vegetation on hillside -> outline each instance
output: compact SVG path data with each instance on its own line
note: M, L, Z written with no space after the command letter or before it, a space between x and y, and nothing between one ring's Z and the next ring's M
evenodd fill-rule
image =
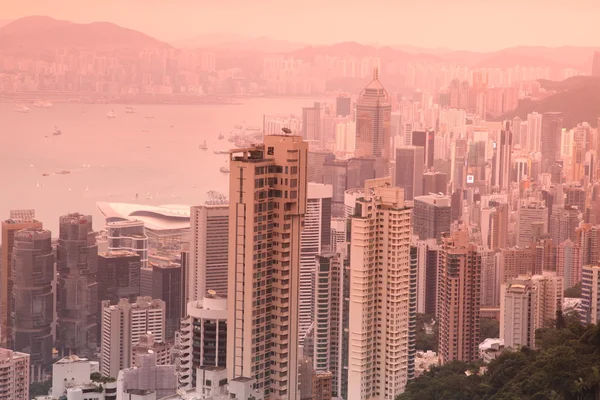
M397 400L486 400L515 400L519 399L544 400L596 400L600 398L600 327L593 325L583 326L569 318L565 318L572 322L566 327L557 321L557 327L539 329L536 333L538 349L534 350L526 348L512 352L505 352L487 366L487 371L479 373L479 366L460 362L453 362L440 367L435 367L407 385L405 393L399 396Z

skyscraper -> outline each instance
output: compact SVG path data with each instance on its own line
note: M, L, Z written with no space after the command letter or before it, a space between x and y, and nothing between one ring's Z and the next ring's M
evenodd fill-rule
M57 345L62 355L68 355L73 354L84 357L92 355L97 345L97 310L98 297L97 276L98 250L95 239L95 234L92 229L92 216L75 213L60 217L59 224L59 238L56 252L58 257L56 261L58 274L57 291Z
M427 169L433 167L434 157L435 151L434 146L434 142L435 132L432 130L426 130L424 131L413 131L412 136L411 145L416 146L423 147L424 151L424 164Z
M450 196L436 195L428 195L414 197L413 225L414 234L418 236L420 240L434 239L440 243L443 233L450 233L451 217L451 201Z
M388 98L388 94L383 87L379 80L378 73L378 69L374 69L373 79L363 90L358 97L356 107L356 157L373 156L387 160L390 158L391 122L391 105Z
M220 296L227 296L227 276L229 225L229 205L225 197L216 193L212 193L209 200L203 205L191 207L191 220L192 236L190 252L190 266L188 270L188 296L187 301L195 301L203 298L208 290L213 290Z
M541 134L542 173L547 173L551 172L553 167L558 160L560 160L560 144L562 131L563 117L561 112L547 112L542 115Z
M463 229L455 231L443 238L440 254L438 285L437 317L439 322L439 359L442 364L456 360L471 362L478 359L480 311L480 290L481 256L478 252L477 246L469 241L468 232Z
M303 344L305 335L314 321L315 299L315 258L319 253L330 251L331 237L331 212L332 186L313 183L308 183L308 195L304 225L301 235L300 252L300 276L299 329L299 344Z
M109 218L107 222L106 227L108 234L108 250L113 251L124 250L136 252L140 256L141 268L147 268L148 260L148 237L145 233L144 222L136 220L121 220L115 221Z
M396 162L395 185L403 189L405 200L412 200L417 196L423 195L423 163L424 151L423 147L413 146L404 146L396 149Z
M597 324L600 320L600 266L596 265L584 265L582 271L582 296L580 314L582 324Z
M517 245L522 248L529 246L533 243L537 242L537 234L534 224L539 223L542 230L542 234L548 233L548 209L542 203L533 202L521 205L518 211L517 232L518 230Z
M510 182L511 160L513 136L509 123L507 121L505 129L500 132L500 136L498 141L493 143L494 150L492 162L492 179L491 186L499 189L500 191L504 191L508 190Z
M404 204L403 189L392 187L390 178L380 178L365 182L365 197L357 201L355 217L351 221L350 266L351 270L349 324L349 345L348 400L377 399L393 400L402 392L410 378L414 343L411 339L414 319L416 315L416 287L411 291L411 275L413 271L411 263L411 209Z
M31 378L32 382L41 382L44 378L44 374L52 363L53 338L52 331L55 297L52 287L55 276L54 271L54 255L52 249L51 232L40 228L17 231L14 235L14 245L12 253L12 288L11 332L12 336L11 345L13 350L30 354Z
M24 229L35 229L42 228L42 223L35 219L35 210L11 210L9 219L2 221L1 227L2 231L2 242L0 265L0 347L7 347L11 339L10 326L10 311L12 307L11 303L12 299L11 295L12 291L12 252L14 245L14 236L17 231Z
M313 107L303 107L302 122L302 134L304 139L309 142L315 142L320 144L321 138L321 108L319 102L315 102Z
M227 367L229 380L242 377L256 379L255 389L264 394L266 400L281 399L297 400L298 394L298 336L300 269L300 241L307 200L307 161L308 143L298 136L283 134L266 136L263 144L246 149L238 149L231 153L230 194L228 310L228 326Z

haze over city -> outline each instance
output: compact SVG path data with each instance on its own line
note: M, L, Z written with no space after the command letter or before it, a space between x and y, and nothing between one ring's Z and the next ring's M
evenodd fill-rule
M600 399L600 45L597 32L600 3L586 0L561 1L292 1L24 0L0 6L0 400L485 400L511 399L596 400Z

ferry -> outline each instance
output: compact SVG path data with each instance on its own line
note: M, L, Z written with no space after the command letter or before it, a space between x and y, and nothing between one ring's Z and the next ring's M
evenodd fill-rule
M111 109L106 115L106 117L110 119L115 118L117 117L116 113Z
M29 107L26 106L21 104L22 105L17 105L14 110L14 111L22 113L29 113L30 110Z
M208 149L207 144L205 139L204 142L200 145L197 147L202 150L206 150Z

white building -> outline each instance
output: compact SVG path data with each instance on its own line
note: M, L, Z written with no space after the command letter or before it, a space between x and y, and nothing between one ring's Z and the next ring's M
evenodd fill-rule
M132 354L133 346L137 345L141 336L150 332L158 343L165 341L166 322L164 301L147 297L138 297L136 303L131 303L126 299L121 299L118 305L112 305L107 301L102 301L102 326L101 349L101 371L102 375L115 378L121 369L128 368L132 365Z
M179 389L176 394L165 397L159 400L255 400L263 400L263 394L253 388L255 381L254 379L240 377L228 381L225 369L213 367L214 368L202 368L197 370L195 374L199 377L197 387L187 390Z
M355 216L351 222L351 239L350 258L351 278L349 320L349 349L348 400L393 400L402 393L407 383L414 360L411 347L411 312L410 307L412 302L410 286L411 274L410 246L411 234L411 209L405 206L403 189L392 187L390 177L365 181L365 197L357 200Z
M600 266L584 265L582 271L582 297L580 307L581 322L584 324L598 324L600 317Z
M188 270L188 301L196 301L202 298L208 290L212 290L222 297L227 295L228 236L229 216L229 207L226 198L215 193L204 205L191 207L191 229L190 262Z
M13 400L29 400L29 394L30 358L29 354L14 352L8 349L0 348L0 399Z
M146 354L138 354L136 362L137 367L124 369L118 372L117 387L117 400L134 400L131 394L139 393L146 395L155 393L156 399L158 399L175 394L177 389L177 381L174 365L156 365L156 355L150 352Z

